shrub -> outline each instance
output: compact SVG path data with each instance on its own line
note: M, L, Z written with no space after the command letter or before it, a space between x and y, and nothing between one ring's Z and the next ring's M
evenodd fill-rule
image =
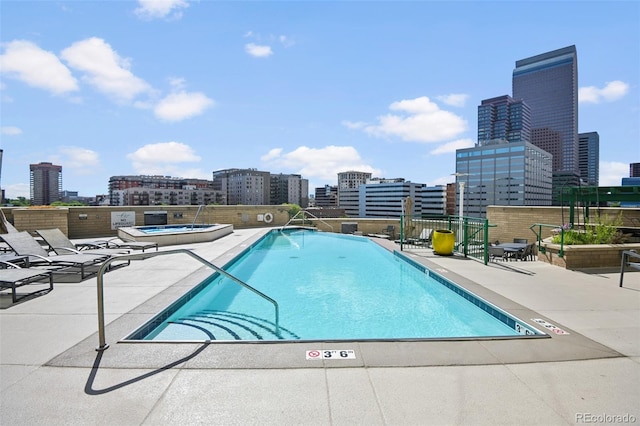
M561 228L556 229L552 238L552 243L557 244L561 244L562 233L564 233L564 245L571 245L594 244L622 244L629 238L616 228L622 224L622 211L618 216L614 221L610 221L606 216L603 218L597 215L595 225L586 225L584 230L578 230L572 229L570 225L565 225Z

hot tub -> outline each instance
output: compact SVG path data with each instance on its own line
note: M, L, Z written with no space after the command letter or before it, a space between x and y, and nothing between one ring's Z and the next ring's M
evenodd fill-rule
M149 242L157 242L159 246L163 246L203 242L210 242L227 235L233 232L233 225L229 224L190 225L185 224L180 225L158 225L127 227L122 227L118 229L118 237L124 241Z

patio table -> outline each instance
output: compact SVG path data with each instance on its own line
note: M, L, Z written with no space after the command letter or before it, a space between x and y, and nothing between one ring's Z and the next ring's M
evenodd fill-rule
M526 243L501 243L496 246L498 247L502 247L506 253L509 253L509 257L517 258L522 258L521 254L523 253L526 248L528 244Z

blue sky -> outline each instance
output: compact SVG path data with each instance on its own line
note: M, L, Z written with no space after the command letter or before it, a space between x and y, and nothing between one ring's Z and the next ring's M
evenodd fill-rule
M516 60L576 44L579 76L579 131L600 133L600 185L620 185L629 172L629 163L640 162L640 2L607 1L533 2L259 1L10 1L0 0L0 128L0 146L4 151L1 182L7 197L29 196L29 164L46 161L63 166L63 188L87 196L107 193L109 176L146 174L211 179L211 171L227 168L255 168L276 173L299 173L309 180L310 188L337 183L337 173L346 170L370 171L375 177L397 178L433 185L454 182L455 149L473 146L477 130L477 108L482 100L511 93L511 77Z

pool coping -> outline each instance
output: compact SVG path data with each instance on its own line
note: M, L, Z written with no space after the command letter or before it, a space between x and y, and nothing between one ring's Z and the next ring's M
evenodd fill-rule
M173 368L196 369L205 368L228 369L274 369L344 367L410 367L508 364L580 360L623 357L620 353L588 338L474 282L415 254L402 253L415 261L539 330L544 330L533 319L545 321L567 334L548 333L548 337L496 338L468 339L333 341L312 342L304 341L278 342L131 342L115 341L126 336L209 275L210 271L203 267L107 325L106 333L110 348L97 352L97 334L92 335L50 360L47 366L160 369ZM259 233L213 260L215 265L224 265L264 236L269 230ZM352 350L356 358L340 359L308 358L309 351L323 352L329 350ZM389 240L371 239L390 251L397 250L398 246Z
M205 242L210 242L230 234L233 232L233 225L229 224L211 224L204 226L200 225L196 228L187 232L145 233L140 229L147 227L161 227L165 225L159 225L124 227L118 228L118 237L124 241L145 242L154 242L161 246ZM190 226L187 224L182 225L166 225L175 227L180 226Z

